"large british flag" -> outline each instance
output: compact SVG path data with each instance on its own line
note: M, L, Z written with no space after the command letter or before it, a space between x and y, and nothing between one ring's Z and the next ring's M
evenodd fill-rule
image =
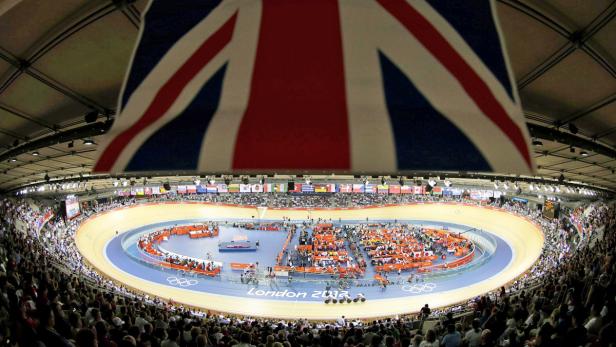
M176 0L172 1L152 1L144 13L140 35L119 100L119 116L101 144L95 172L180 170L208 172L277 171L376 172L396 172L409 170L452 170L530 173L534 167L529 148L529 140L492 1L330 0Z

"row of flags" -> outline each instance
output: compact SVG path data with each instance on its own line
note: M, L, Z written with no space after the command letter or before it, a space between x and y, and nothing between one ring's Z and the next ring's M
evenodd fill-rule
M435 186L435 187L406 185L342 184L315 184L295 183L290 191L287 184L275 183L267 183L265 184L233 184L185 185L172 186L170 192L161 186L135 187L118 189L115 193L119 196L147 196L165 194L169 192L177 194L197 194L220 193L283 193L287 192L299 194L332 193L352 193L375 194L398 194L460 196L466 193L473 200L486 200L500 197L501 191L483 190L465 190L460 188Z

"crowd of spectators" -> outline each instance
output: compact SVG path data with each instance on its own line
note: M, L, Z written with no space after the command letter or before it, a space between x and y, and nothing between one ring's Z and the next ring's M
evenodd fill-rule
M34 226L35 220L47 210L37 210L25 202L4 200L0 205L0 345L37 346L153 346L169 347L222 346L513 346L613 346L616 339L616 286L614 252L616 243L614 206L597 204L568 213L562 220L548 220L521 204L507 203L502 207L532 219L542 226L546 238L545 249L540 259L528 273L510 286L449 310L434 310L426 316L438 319L436 324L417 324L418 317L412 315L366 322L350 322L342 317L335 322L310 322L300 319L290 322L277 320L227 316L205 312L191 311L173 303L133 293L119 285L104 279L85 265L73 242L74 233L80 222L90 214L137 202L134 198L95 205L67 224L60 218L54 218L39 232ZM378 205L393 202L381 195L332 195L324 202L322 197L307 197L305 204L299 197L263 194L265 197L244 194L239 197L232 195L201 195L194 199L214 199L218 202L285 207ZM604 230L599 241L590 244L594 229ZM18 230L17 220L28 225L27 230ZM459 308L466 313L457 317L451 312ZM578 232L576 224L583 225L582 233Z

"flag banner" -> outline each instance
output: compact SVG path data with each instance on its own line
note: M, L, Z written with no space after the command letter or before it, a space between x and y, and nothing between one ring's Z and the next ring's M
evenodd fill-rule
M253 184L251 187L251 191L254 192L263 192L263 185L259 184Z
M463 194L463 190L459 188L456 188L452 189L452 195L455 196L461 196Z
M474 200L482 200L482 195L481 191L475 190L471 190L470 193L470 198Z
M401 186L401 194L413 194L413 186Z
M152 187L152 193L153 195L157 195L161 194L161 190L159 186L156 186Z
M145 194L145 195L150 196L152 195L152 187L146 187L144 188Z
M287 184L275 184L274 187L274 191L277 192L287 192Z
M217 192L220 193L227 193L228 191L228 186L225 184L217 184Z
M304 193L310 193L315 192L315 189L313 185L311 184L302 184L301 187L301 192Z
M324 193L328 192L328 186L325 184L315 184L314 187L314 192L319 193Z
M187 187L184 185L179 185L176 190L178 194L186 194L187 190Z
M344 193L349 193L353 192L353 185L351 184L338 184L339 192Z
M413 194L416 195L420 195L424 194L424 187L422 186L413 186Z
M368 183L365 184L364 192L367 193L376 193L376 185Z
M143 187L139 187L137 188L136 189L136 195L139 196L143 196L145 195L144 190L144 188Z
M197 185L196 187L196 191L198 194L202 194L207 193L207 188L203 185Z
M494 191L493 193L493 197L496 199L500 198L502 194L502 192L500 191ZM515 199L514 197L513 199Z
M379 185L378 184L377 189L378 194L388 194L389 190L389 186L387 185Z
M228 192L231 193L239 193L240 191L240 184L229 184L228 187Z
M389 194L400 194L401 192L401 186L399 185L389 185Z
M93 171L114 173L159 171L234 172L265 171L357 173L423 170L499 172L530 175L534 170L528 133L500 31L495 1L468 1L462 6L456 1L410 1L406 0L338 1L181 0L169 1L153 0L142 14L140 32L118 100L117 115L110 130L101 139ZM428 129L409 136L408 129Z
M186 192L190 194L195 194L196 192L196 185L187 185L186 188Z
M130 193L131 196L136 196L136 192L137 193L135 188L131 188Z
M436 186L434 188L433 186L432 193L434 195L442 195L443 191L442 187Z
M239 187L239 192L243 193L247 193L251 192L251 188L252 188L250 184L240 184Z
M353 193L363 193L364 191L365 185L363 184L353 184Z
M289 191L289 192L296 193L301 193L302 191L303 184L301 183L295 183L294 185L294 189Z
M166 194L169 192L163 187L165 186L159 186L159 193L162 194Z
M274 185L270 183L266 183L264 184L263 185L263 192L273 192L274 190Z
M206 192L209 193L217 193L218 191L217 185L213 184L208 184L206 187Z
M453 189L449 187L444 187L443 190L442 195L447 197L451 197L453 194Z

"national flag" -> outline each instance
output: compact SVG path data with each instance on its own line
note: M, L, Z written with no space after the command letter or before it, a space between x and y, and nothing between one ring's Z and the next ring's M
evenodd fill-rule
M287 184L275 184L274 187L274 191L277 192L287 192Z
M301 192L304 193L310 193L315 192L315 189L313 185L311 184L302 184L301 187Z
M228 185L226 184L217 184L217 191L220 193L227 193L228 191Z
M401 192L401 186L399 185L389 185L389 194L400 194Z
M239 187L239 192L243 193L247 193L251 192L251 188L252 188L250 184L240 184Z
M353 185L351 184L338 184L338 186L339 192L344 193L349 193L353 192Z
M303 184L301 183L296 183L294 184L294 188L293 190L289 190L289 192L296 193L301 193L302 191Z
M424 187L420 185L421 186L413 186L413 194L418 195L422 195L424 192Z
M326 184L315 184L314 187L314 192L319 193L324 193L328 192L328 188Z
M229 184L228 187L228 192L231 193L239 193L240 191L240 185L238 184Z
M495 1L319 0L292 1L282 0L247 0L171 1L153 0L142 14L142 26L118 102L118 114L111 129L101 142L94 172L113 172L175 170L209 172L229 172L294 170L327 172L389 172L415 170L491 171L526 174L534 171L528 133L500 34Z

